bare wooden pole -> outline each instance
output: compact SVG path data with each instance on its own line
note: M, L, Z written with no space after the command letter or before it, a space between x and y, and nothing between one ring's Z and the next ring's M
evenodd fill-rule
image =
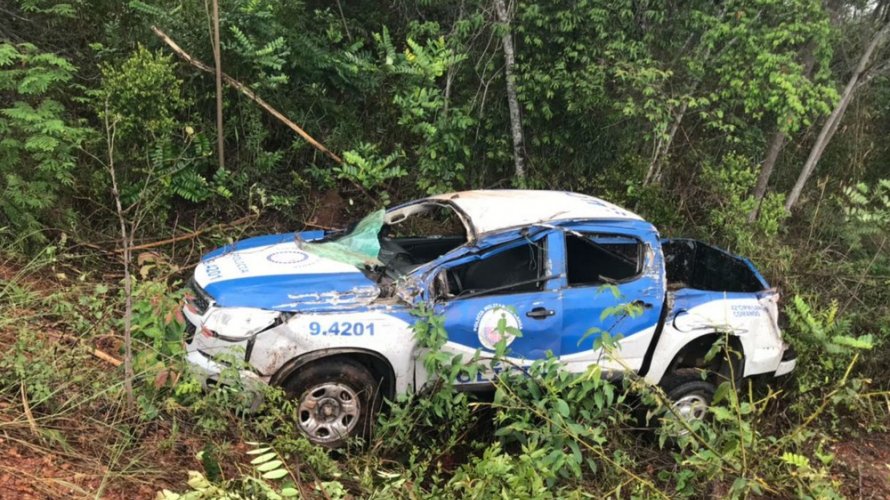
M221 50L219 28L219 13L218 0L212 0L213 46L215 69L216 103L218 165L220 169L224 169L225 165L224 144L223 113L222 79L221 56Z
M339 164L343 163L342 159L313 138L295 123L286 117L253 92L250 88L221 71L222 80L256 103L274 117L286 125L315 148ZM159 28L152 26L152 31L163 41L181 58L193 66L205 72L213 74L214 69L187 53Z

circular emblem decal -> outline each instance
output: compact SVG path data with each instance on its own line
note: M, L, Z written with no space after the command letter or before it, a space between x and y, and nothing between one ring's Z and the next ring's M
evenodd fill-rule
M309 255L305 252L294 250L287 250L285 251L280 251L270 254L266 257L268 261L278 264L299 264L309 260Z
M522 329L522 324L520 319L513 310L502 304L492 304L485 307L477 316L475 324L475 328L480 342L486 349L494 350L497 343L503 339L506 345L510 345L515 340L516 336L511 332Z

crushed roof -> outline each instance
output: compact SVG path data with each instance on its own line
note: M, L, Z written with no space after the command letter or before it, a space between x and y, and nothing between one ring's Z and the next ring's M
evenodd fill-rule
M524 225L577 219L582 220L643 220L640 216L618 206L598 198L576 193L561 191L531 190L475 190L437 195L429 198L435 200L446 200L454 204L467 215L478 234Z

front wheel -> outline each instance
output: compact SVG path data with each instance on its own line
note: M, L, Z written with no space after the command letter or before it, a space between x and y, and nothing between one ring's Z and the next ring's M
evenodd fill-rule
M296 419L299 430L313 443L332 448L342 447L350 438L367 434L370 428L375 407L376 384L372 375L364 366L350 359L338 358L318 362L302 369L284 383L284 390L297 401Z

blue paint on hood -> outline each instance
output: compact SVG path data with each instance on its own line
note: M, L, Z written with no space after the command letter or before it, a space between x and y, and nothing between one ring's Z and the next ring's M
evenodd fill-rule
M201 260L206 261L234 251L239 251L277 244L295 240L297 236L304 241L310 241L324 237L325 232L321 230L312 230L295 233L288 233L265 235L247 238L215 249L204 255Z
M305 251L300 241L315 240L325 235L321 230L308 232L271 235L249 238L215 250L204 256L195 271L195 281L217 305L224 307L245 307L284 311L326 311L356 308L370 304L381 293L376 284L357 267Z

